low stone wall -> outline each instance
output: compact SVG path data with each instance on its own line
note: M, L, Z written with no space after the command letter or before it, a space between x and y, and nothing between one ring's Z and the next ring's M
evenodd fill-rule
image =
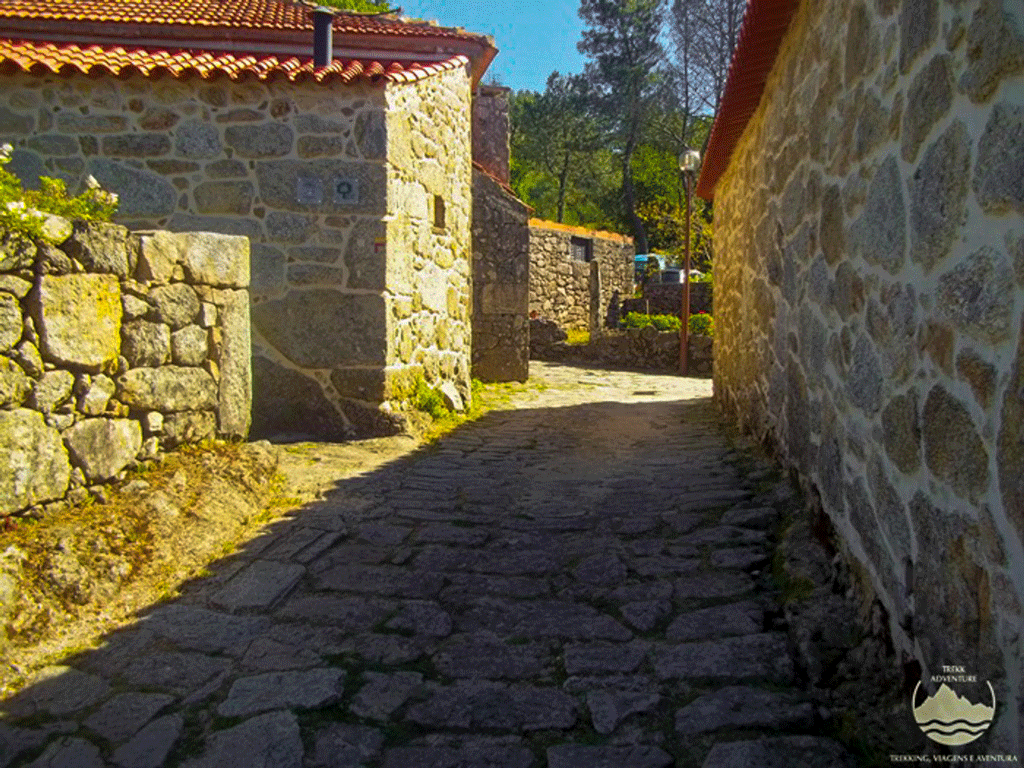
M652 325L642 329L630 329L622 331L609 331L594 337L586 344L569 344L565 342L566 334L551 321L531 320L531 357L539 360L593 364L609 367L651 371L676 372L679 368L680 337L677 331L658 332ZM711 375L713 364L713 343L711 337L693 336L689 338L689 375Z
M1022 701L1024 614L1024 180L1024 17L1019 0L961 3L832 1L799 4L760 103L715 190L716 284L715 399L741 426L777 449L834 524L846 554L888 613L888 625L903 662L921 664L923 688L934 694L934 675L952 664L995 686L996 722L971 751L1019 754L1024 747L1024 705Z
M618 234L590 230L532 218L530 222L530 287L529 310L568 329L585 329L595 333L605 327L614 327L618 321L618 311L621 300L633 294L633 259L635 252L632 239ZM590 244L591 262L572 258L571 242L574 238Z
M645 287L641 298L627 298L622 302L621 315L633 312L645 314L667 314L679 317L682 310L683 284L653 284ZM690 286L690 314L706 313L713 315L713 284L692 282Z
M5 236L0 243L0 517L63 498L85 499L86 487L114 479L136 460L154 457L161 448L213 437L246 437L251 403L249 304L249 244L247 238L203 233L132 233L117 224L72 224L51 216L47 227L63 241L57 246Z

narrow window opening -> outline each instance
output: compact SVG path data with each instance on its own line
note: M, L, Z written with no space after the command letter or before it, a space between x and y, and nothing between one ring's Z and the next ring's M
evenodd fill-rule
M570 243L570 250L571 258L578 261L589 262L593 260L593 252L592 247L593 243L591 239L572 237Z
M434 195L434 227L438 229L443 229L446 225L446 218L445 203L443 197L439 195Z

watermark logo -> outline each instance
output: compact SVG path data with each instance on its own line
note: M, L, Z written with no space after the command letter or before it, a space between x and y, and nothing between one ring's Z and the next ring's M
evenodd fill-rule
M978 678L965 673L963 667L943 667L941 675L933 675L932 682L941 683L934 696L927 696L919 703L918 696L921 691L921 682L915 687L911 705L914 711L914 719L928 738L939 743L955 747L970 743L987 731L996 713L996 693L989 682L985 680L992 705L984 704L980 700ZM971 695L979 700L973 702Z

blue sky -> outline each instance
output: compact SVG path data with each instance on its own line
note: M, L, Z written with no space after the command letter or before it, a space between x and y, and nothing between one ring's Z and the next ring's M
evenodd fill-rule
M424 19L434 19L444 26L460 26L471 32L492 35L500 52L488 70L487 80L494 76L504 85L516 90L527 89L543 92L548 75L556 69L563 74L581 72L584 60L575 47L581 36L582 24L577 14L579 0L515 0L505 5L484 0L394 0L393 4L402 6L404 15Z

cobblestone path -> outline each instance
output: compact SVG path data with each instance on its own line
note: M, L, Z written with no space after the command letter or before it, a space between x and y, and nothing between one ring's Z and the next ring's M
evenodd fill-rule
M771 538L778 515L766 466L751 468L725 438L710 400L710 382L535 365L552 387L456 431L437 445L346 479L186 588L180 600L153 608L102 646L56 666L0 707L0 767L25 764L69 768L161 766L298 768L302 766L382 766L386 768L620 768L852 765L837 742L817 736L816 711L801 694L770 572Z

